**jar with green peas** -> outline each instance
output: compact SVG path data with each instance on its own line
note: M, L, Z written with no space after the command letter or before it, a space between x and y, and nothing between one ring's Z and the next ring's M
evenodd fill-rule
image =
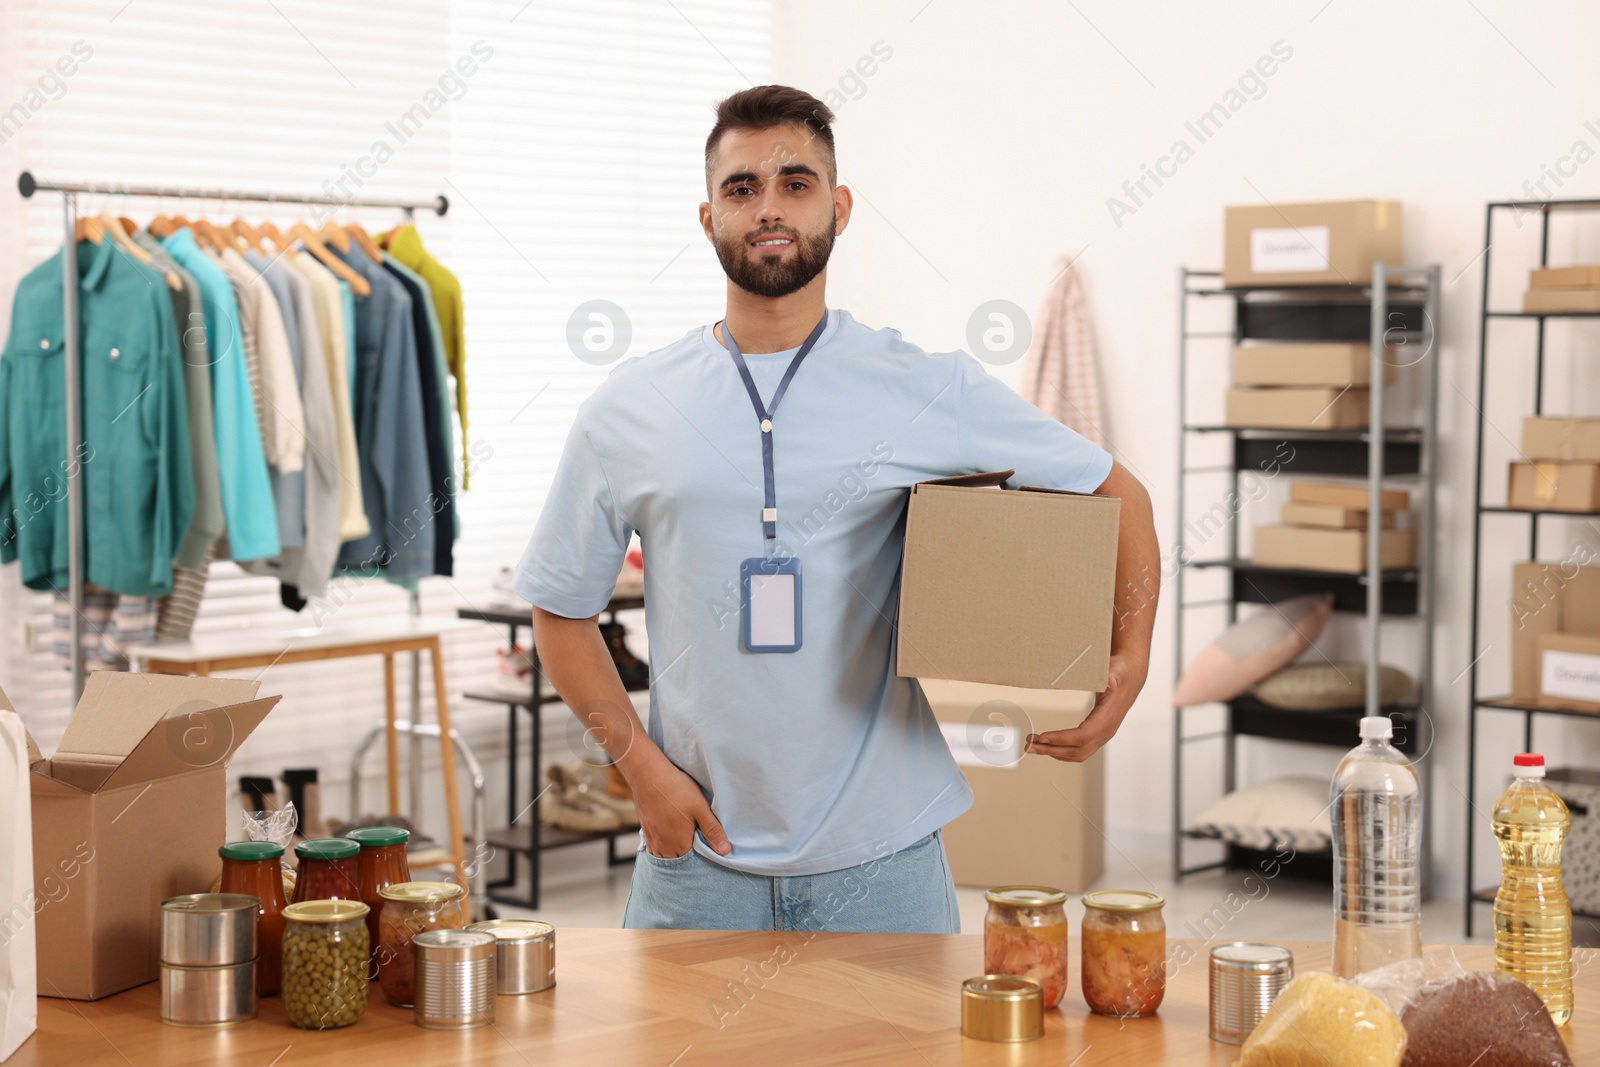
M369 907L356 900L314 900L292 904L283 910L282 997L289 1022L298 1028L322 1030L347 1026L359 1020L367 1004L370 943L366 922Z

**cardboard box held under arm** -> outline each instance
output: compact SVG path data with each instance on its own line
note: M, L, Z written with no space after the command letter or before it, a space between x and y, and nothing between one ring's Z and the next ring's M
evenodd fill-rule
M1025 486L1011 491L1000 486L1015 472L1007 470L919 482L912 487L908 506L897 630L897 672L898 676L984 682L1033 689L1103 690L1107 680L1113 623L1120 499Z
M158 978L160 901L175 895L207 891L221 868L217 853L227 834L225 763L281 697L256 698L258 681L155 675L93 672L52 759L43 759L30 738L35 889L33 907L37 924L39 995L92 1001Z

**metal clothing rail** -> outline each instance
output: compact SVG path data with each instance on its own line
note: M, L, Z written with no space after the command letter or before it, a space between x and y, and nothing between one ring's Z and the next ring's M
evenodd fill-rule
M82 437L80 418L78 272L75 237L77 216L76 193L160 198L258 202L279 204L402 209L410 217L418 210L430 210L443 217L450 203L442 194L430 200L367 200L232 190L43 180L24 170L16 183L21 197L30 198L37 192L56 192L62 194L64 242L62 246L66 427L66 479L68 526L70 631L70 667L74 705L83 691L83 603L82 490L77 459ZM420 721L420 659L412 657L412 722ZM411 615L421 614L418 594L412 593ZM420 784L413 781L412 797L420 794Z

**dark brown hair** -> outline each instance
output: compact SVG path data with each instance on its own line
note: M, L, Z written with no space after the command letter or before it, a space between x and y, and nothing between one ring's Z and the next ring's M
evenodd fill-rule
M709 185L713 155L724 133L734 129L763 130L787 124L794 124L808 128L813 138L821 143L827 163L829 184L837 184L837 171L834 141L831 125L835 115L827 105L803 90L781 85L763 85L740 91L722 100L715 109L716 121L705 144L705 165Z

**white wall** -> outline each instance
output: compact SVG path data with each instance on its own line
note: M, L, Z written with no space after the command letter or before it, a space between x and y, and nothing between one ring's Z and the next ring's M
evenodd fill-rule
M963 346L967 317L978 304L998 296L1036 310L1060 254L1078 250L1091 282L1112 451L1152 489L1164 551L1175 533L1177 269L1220 267L1223 204L1382 197L1404 200L1408 260L1443 264L1439 582L1437 649L1432 850L1445 894L1460 893L1464 820L1467 630L1478 325L1485 200L1526 197L1523 183L1559 166L1571 176L1545 187L1552 196L1600 196L1600 75L1588 48L1600 31L1600 9L1572 2L1528 8L1502 2L1386 4L1354 0L1208 5L897 0L880 5L812 0L780 4L773 77L843 102L835 125L842 180L858 193L855 221L835 249L830 299L872 325L894 326L930 350ZM1169 830L1173 604L1163 604L1147 689L1109 751L1108 817L1114 841L1160 844ZM1495 328L1503 371L1492 382L1486 472L1492 503L1531 396L1531 373L1518 373L1533 327L1513 322ZM1592 325L1551 330L1547 409L1600 413L1595 373L1573 365L1596 349ZM1503 692L1505 579L1522 528L1514 517L1490 527L1483 693ZM1184 125L1223 98L1275 43L1292 51L1211 139L1201 145ZM1537 252L1537 223L1496 232L1497 305L1516 307L1521 271ZM1293 769L1327 774L1336 754L1247 744L1243 780ZM1600 259L1600 221L1552 228L1552 262ZM1184 138L1194 153L1137 204L1121 189ZM1552 725L1535 734L1555 762L1594 753L1595 736ZM1520 725L1511 721L1484 742L1481 768L1500 781L1500 768L1520 746ZM1330 638L1337 654L1357 654L1344 622ZM1543 551L1562 553L1577 532L1557 530ZM1117 221L1107 207L1114 195L1136 207ZM889 59L851 71L875 47ZM1019 363L994 372L1015 383ZM1486 785L1476 800L1483 811L1494 797Z

